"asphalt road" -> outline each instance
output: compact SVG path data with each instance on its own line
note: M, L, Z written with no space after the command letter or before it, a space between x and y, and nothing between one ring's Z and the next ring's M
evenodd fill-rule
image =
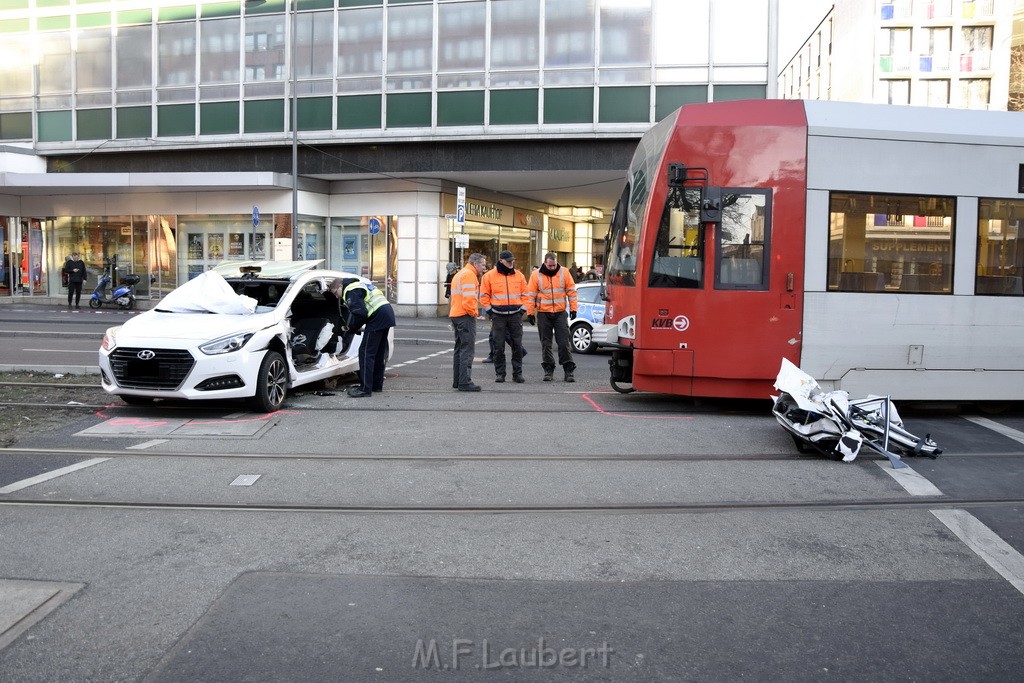
M539 680L1017 680L1024 661L1024 502L1024 414L909 410L904 416L912 433L930 433L945 451L937 460L910 460L915 475L894 474L887 460L865 453L851 464L800 455L769 414L769 401L719 402L610 391L606 355L578 356L577 384L540 382L540 343L527 329L526 385L494 384L491 365L474 366L479 395L451 391L451 345L445 320L402 320L384 393L353 400L340 391L298 392L272 417L245 413L239 404L130 407L114 403L0 452L0 674L4 680L304 681ZM0 307L0 338L19 363L42 348L95 351L98 336L118 315L37 312L28 320ZM13 613L24 619L3 639Z

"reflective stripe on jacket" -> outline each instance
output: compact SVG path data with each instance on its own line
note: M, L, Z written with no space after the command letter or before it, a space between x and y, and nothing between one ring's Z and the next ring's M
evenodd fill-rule
M464 268L457 273L451 283L451 293L449 317L473 316L477 318L478 312L479 284L479 277L476 269L471 264L467 264Z
M508 275L503 274L495 267L484 274L481 280L480 293L480 302L485 311L490 311L495 314L504 315L514 314L523 310L526 301L525 296L528 285L526 278L521 272L517 270Z
M577 293L574 280L566 268L560 266L558 272L552 276L542 274L540 270L534 271L531 276L526 295L527 314L533 315L535 311L549 313L562 312L567 310L566 303L568 303L568 310L574 311L578 309Z
M347 301L349 294L358 288L365 291L360 295L364 301L366 311L365 316L368 319L373 316L375 311L388 302L383 293L377 288L362 282L355 282L346 287L343 291L342 295L342 299Z

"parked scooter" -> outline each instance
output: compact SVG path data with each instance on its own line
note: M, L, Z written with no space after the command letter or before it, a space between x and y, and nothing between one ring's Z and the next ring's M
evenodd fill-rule
M104 304L117 304L121 309L130 310L136 306L136 299L134 293L134 287L141 279L138 275L130 274L123 278L120 285L108 296L106 292L107 285L111 283L111 277L105 273L101 277L97 286L90 297L89 306L94 309L98 309Z

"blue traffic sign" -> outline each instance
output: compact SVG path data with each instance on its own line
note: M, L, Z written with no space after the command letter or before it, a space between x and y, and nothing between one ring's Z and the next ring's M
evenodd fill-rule
M457 206L456 221L458 223L465 223L465 206L461 204Z
M373 217L369 219L369 234L374 235L378 234L381 229L381 223L379 219Z
M258 207L254 205L252 212L252 221L253 227L258 227L260 219L260 215Z

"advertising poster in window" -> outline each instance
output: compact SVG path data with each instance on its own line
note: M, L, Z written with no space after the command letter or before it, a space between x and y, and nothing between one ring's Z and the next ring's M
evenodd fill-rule
M343 237L343 256L344 260L357 260L357 237L354 235Z
M189 264L187 272L188 278L190 280L196 277L201 274L204 270L204 266L201 264Z
M249 245L250 259L255 260L266 259L266 236L262 233L256 233L254 234L250 234L249 239L250 243Z
M238 232L229 233L228 244L228 259L236 260L240 260L244 258L245 237L244 233Z
M207 234L207 243L209 258L211 260L219 261L224 259L224 234Z
M318 259L318 235L314 234L305 234L305 257L307 260Z
M199 233L188 233L188 259L193 260L202 260L204 256L203 235Z

